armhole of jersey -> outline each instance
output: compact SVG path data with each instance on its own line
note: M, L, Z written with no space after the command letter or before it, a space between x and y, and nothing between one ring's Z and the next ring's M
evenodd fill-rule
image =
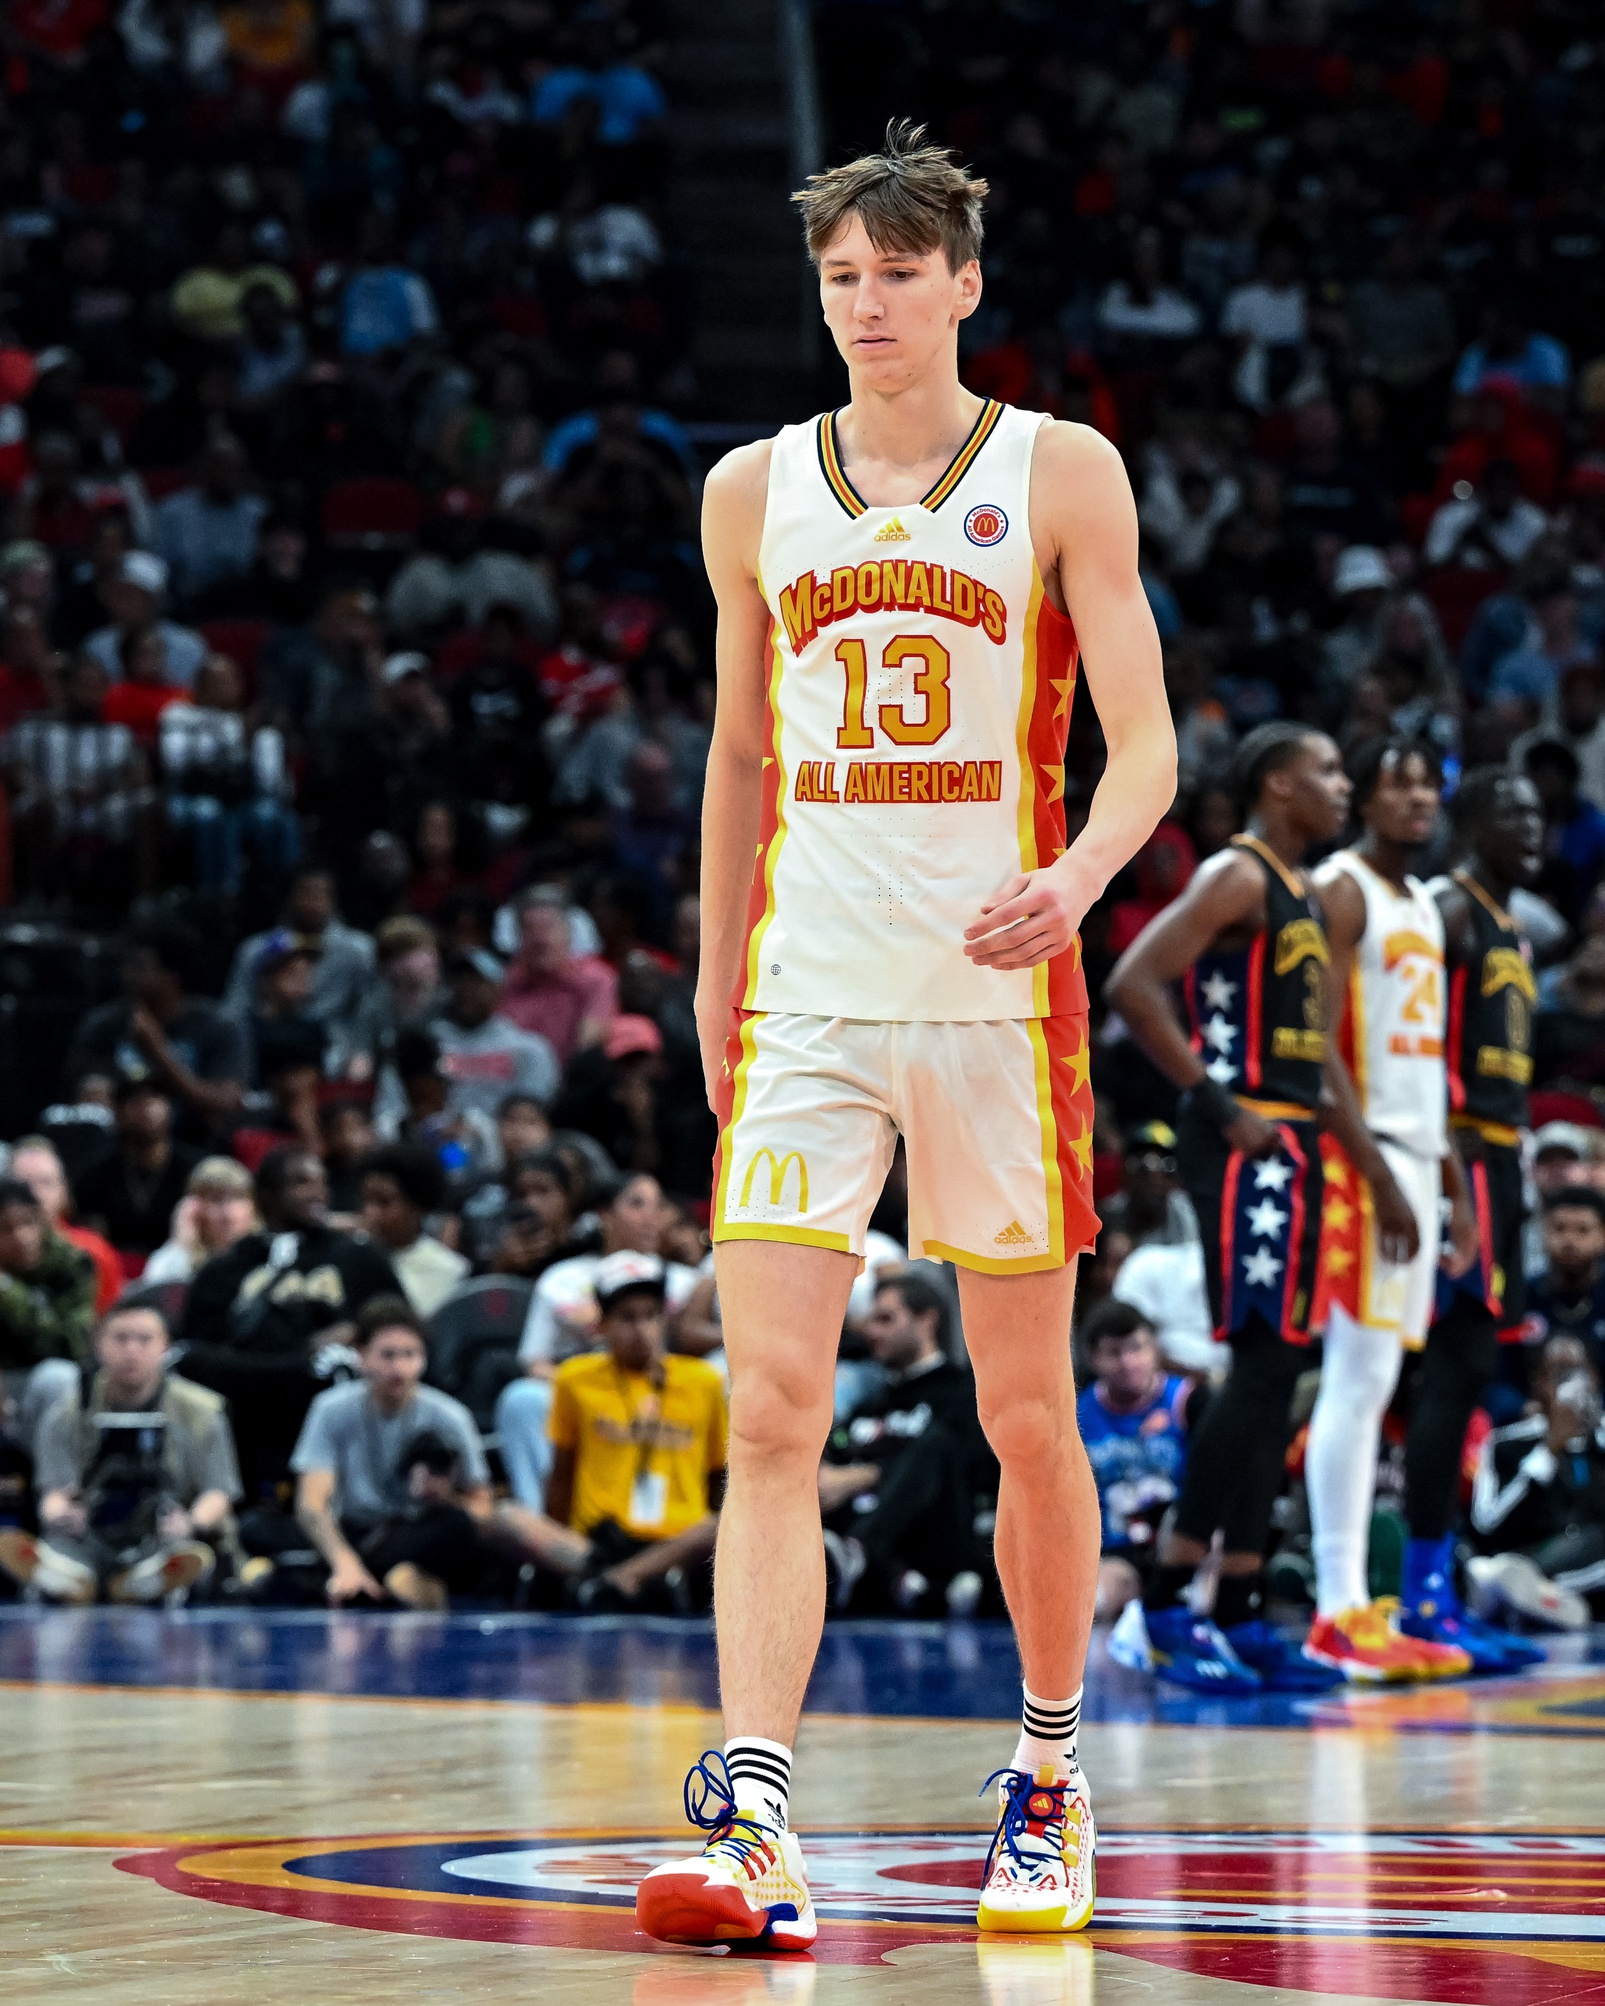
M1040 603L1040 613L1051 619L1070 622L1068 610L1062 611L1053 605L1046 592L1045 579L1034 538L1031 519L1031 501L1035 453L1043 431L1055 421L1050 413L1032 414L1038 419L1025 446L1023 476L1025 528L1035 576L1044 583Z
M794 427L783 427L770 440L771 451L763 502L763 520L755 562L755 575L761 595L767 600L767 593L763 582L766 570L767 544L774 518L772 503L777 483L777 473L783 442Z

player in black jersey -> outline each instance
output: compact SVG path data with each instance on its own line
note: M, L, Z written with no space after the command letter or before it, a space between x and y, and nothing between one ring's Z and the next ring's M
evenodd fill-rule
M1140 1046L1184 1094L1178 1116L1178 1162L1200 1221L1214 1322L1233 1350L1232 1369L1191 1444L1183 1490L1142 1604L1130 1605L1110 1641L1113 1655L1199 1689L1220 1692L1332 1684L1337 1680L1285 1645L1257 1615L1271 1511L1282 1480L1293 1385L1304 1365L1321 1207L1318 1108L1371 1186L1387 1258L1412 1258L1419 1240L1415 1216L1359 1116L1353 1085L1329 1041L1329 955L1318 903L1300 865L1311 847L1332 841L1345 825L1351 789L1333 740L1304 726L1278 723L1251 732L1239 749L1235 785L1248 814L1244 833L1202 866L1183 894L1150 924L1117 965L1104 992ZM1197 1621L1182 1598L1217 1529L1226 1544L1214 1623ZM1170 988L1185 981L1193 1035L1178 1020Z
M1542 1657L1537 1647L1477 1623L1460 1606L1453 1575L1453 1522L1459 1492L1462 1448L1472 1412L1497 1368L1499 1338L1518 1331L1523 1313L1521 1130L1527 1126L1532 1024L1537 998L1529 945L1507 910L1513 888L1532 884L1543 862L1543 824L1539 797L1530 780L1505 768L1483 767L1467 775L1454 802L1457 830L1468 849L1463 865L1433 888L1444 918L1449 994L1446 1047L1451 1121L1476 1205L1481 1258L1460 1278L1440 1277L1436 1318L1421 1356L1406 1449L1406 1510L1409 1532L1400 1624L1407 1634L1467 1649L1478 1670L1512 1670Z

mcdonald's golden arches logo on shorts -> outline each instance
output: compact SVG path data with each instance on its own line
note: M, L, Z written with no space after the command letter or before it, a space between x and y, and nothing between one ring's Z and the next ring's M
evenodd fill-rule
M742 1183L739 1204L744 1209L751 1205L754 1182L760 1163L768 1160L769 1206L779 1208L788 1171L794 1162L798 1168L798 1201L796 1209L800 1215L808 1212L809 1180L806 1160L801 1151L793 1150L778 1158L771 1148L764 1146L755 1151L749 1163Z

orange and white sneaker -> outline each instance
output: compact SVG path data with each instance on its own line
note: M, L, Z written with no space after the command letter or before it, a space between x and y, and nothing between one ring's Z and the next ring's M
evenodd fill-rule
M644 1879L637 1890L636 1917L644 1931L658 1940L689 1945L748 1944L766 1949L808 1949L817 1937L817 1925L798 1837L771 1825L752 1812L737 1807L723 1753L709 1750L687 1775L684 1807L689 1821L710 1835L699 1856L660 1865Z
M1407 1636L1394 1623L1397 1600L1384 1599L1347 1610L1334 1617L1316 1617L1303 1648L1305 1657L1341 1671L1349 1681L1365 1683L1407 1683L1459 1677L1472 1670L1470 1654L1458 1648Z
M1012 1933L1065 1933L1083 1929L1091 1919L1095 1895L1096 1831L1086 1782L1079 1774L1071 1781L1056 1780L1052 1768L1044 1767L1035 1773L1006 1767L988 1778L982 1790L998 1782L1001 1817L986 1864L977 1917L979 1930Z

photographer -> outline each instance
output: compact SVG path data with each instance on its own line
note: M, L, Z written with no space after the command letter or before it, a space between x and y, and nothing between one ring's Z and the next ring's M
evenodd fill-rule
M360 1382L329 1388L313 1402L290 1462L297 1477L296 1513L303 1529L329 1566L326 1599L335 1604L356 1602L444 1609L450 1592L472 1589L485 1574L488 1556L481 1529L491 1510L488 1468L477 1429L467 1410L450 1396L421 1384L428 1354L421 1323L401 1295L389 1294L372 1300L358 1318L355 1340L362 1376Z
M1481 1446L1470 1519L1484 1552L1468 1564L1473 1596L1484 1609L1503 1608L1546 1628L1587 1629L1591 1613L1605 1612L1605 1436L1599 1376L1581 1339L1570 1335L1551 1337L1541 1350L1533 1381L1538 1411L1492 1433Z
M214 1572L213 1541L224 1532L241 1487L224 1403L215 1394L167 1371L170 1338L163 1317L151 1307L113 1307L102 1320L93 1340L98 1370L63 1394L41 1423L37 1459L39 1538L14 1530L0 1532L0 1567L53 1601L91 1603L102 1589L115 1602L150 1602L185 1593Z

